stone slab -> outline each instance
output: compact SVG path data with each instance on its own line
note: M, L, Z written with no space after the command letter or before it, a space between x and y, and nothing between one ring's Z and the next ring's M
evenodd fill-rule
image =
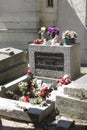
M16 66L14 66L0 74L0 85L3 85L9 82L22 76L25 75L28 70L28 65L26 63L22 63Z
M75 118L85 120L87 120L87 100L82 100L75 98L71 98L70 96L63 94L65 93L60 94L62 93L58 93L57 97L56 95L55 108L58 112L59 110L59 113L65 116L72 117L70 118Z
M72 84L70 84L66 86L65 85L64 92L64 93L72 97L75 97L81 99L86 99L87 97L87 74L83 76L76 80L72 82L70 83Z
M9 68L20 64L20 63L27 62L26 57L26 56L23 50L18 49L10 47L6 48L0 49L0 73L1 73L9 69ZM12 52L15 54L11 55L8 53L10 53Z
M68 119L70 118L62 117L58 120L58 122L56 128L56 129L61 130L69 130L71 126L72 127L74 124L74 120Z
M2 116L7 117L11 119L15 119L21 121L32 122L36 123L34 122L38 123L40 122L54 110L54 102L50 102L47 106L42 106L44 107L37 105L33 105L29 103L27 103L20 101L13 100L2 98L0 98L0 116ZM23 107L24 108L26 107L28 111L23 111Z
M76 80L75 81L75 82L81 84L79 83L83 84L81 83L86 84L87 84L87 74L84 75L80 77Z
M28 66L27 57L23 50L18 49L10 47L6 48L4 48L0 49L0 85L2 85L11 81L12 80L13 80L19 77L24 75L28 70Z
M24 75L10 82L0 86L0 97L4 97L4 93L5 91L10 89L10 90L14 91L16 88L18 83L22 81L27 81L28 76L26 75Z

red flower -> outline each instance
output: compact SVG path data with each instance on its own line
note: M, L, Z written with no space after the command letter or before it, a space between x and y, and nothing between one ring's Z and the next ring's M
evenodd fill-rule
M44 91L41 91L40 94L41 97L44 97L45 95Z
M32 42L35 44L42 44L44 41L44 39L37 39Z
M29 97L27 96L24 97L24 102L29 102Z
M32 71L28 71L27 74L30 75L34 73Z
M47 87L43 87L42 90L47 91L49 91L49 88Z
M48 96L50 91L48 87L45 87L41 89L40 95L41 97L45 97Z
M71 83L71 81L68 75L64 75L62 79L58 80L57 82L59 86L62 86L63 84L66 85L70 83Z

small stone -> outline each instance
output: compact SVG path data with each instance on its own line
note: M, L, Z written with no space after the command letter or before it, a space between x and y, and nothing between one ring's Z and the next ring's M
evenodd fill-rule
M73 124L74 126L74 121L72 119L68 119L64 117L61 117L58 121L56 128L60 130L61 129L65 130L69 130L69 129Z

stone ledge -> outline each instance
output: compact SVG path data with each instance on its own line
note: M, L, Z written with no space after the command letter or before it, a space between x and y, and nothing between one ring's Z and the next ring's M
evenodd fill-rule
M38 105L32 105L32 104L19 101L13 100L2 98L0 98L0 116L4 116L12 119L20 120L21 121L32 122L36 123L35 122L37 123L40 122L54 110L54 102L51 102L47 105L49 106L44 106L42 107ZM26 108L29 110L27 111L23 111L25 110L21 109L25 107L26 105Z
M28 28L30 29L0 29L0 33L4 33L8 32L9 33L36 33L38 29L39 28L34 29Z
M87 75L85 75L81 77L73 82L70 83L72 84L70 84L66 86L65 85L64 92L65 94L70 96L73 97L81 99L87 99Z
M69 95L69 96L77 98L83 100L83 99L87 99L87 88L86 90L87 86L86 84L72 84L67 86L64 88L64 93ZM84 87L83 88L83 86L84 86ZM79 87L81 88L78 88Z
M59 113L65 116L72 118L80 119L85 120L87 120L87 100L80 100L76 98L72 98L67 95L63 94L58 94L56 97L55 106L55 108L58 112L59 110Z

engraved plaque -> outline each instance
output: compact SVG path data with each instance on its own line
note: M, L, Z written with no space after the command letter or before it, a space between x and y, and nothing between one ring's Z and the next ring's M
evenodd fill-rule
M54 70L57 71L63 71L64 69L64 54L62 53L49 53L39 52L35 52L35 68L38 69Z

